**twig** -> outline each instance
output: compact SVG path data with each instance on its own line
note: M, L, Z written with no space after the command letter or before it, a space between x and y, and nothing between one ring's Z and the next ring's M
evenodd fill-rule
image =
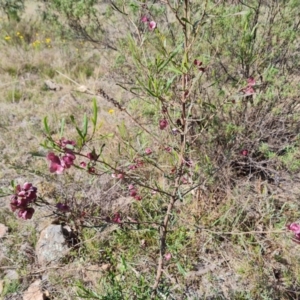
M79 86L82 86L80 84L72 79L66 75L57 70L55 70L57 73L66 78L70 81Z

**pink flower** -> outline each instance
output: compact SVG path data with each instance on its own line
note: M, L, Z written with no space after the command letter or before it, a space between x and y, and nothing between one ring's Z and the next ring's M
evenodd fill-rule
M64 170L64 169L69 168L73 165L74 161L76 158L74 154L71 150L66 150L65 154L61 158L56 155L52 152L48 153L47 158L50 162L50 172L53 173L62 174Z
M184 177L183 178L182 176L181 181L183 184L188 184L188 180Z
M26 198L19 198L18 195L13 195L11 199L11 201L10 206L12 211L14 212L18 209L27 207L28 203L26 200Z
M247 81L248 85L249 86L254 86L256 83L255 79L252 77L250 77L250 79L249 77Z
M131 189L129 193L130 195L130 196L134 197L138 194L137 193L136 189Z
M149 22L149 26L148 24L150 30L153 31L156 27L157 25L155 21L153 21Z
M19 210L18 215L18 217L24 219L24 220L31 219L35 210L31 207L26 207L28 208L23 208Z
M133 198L138 201L142 200L142 197L139 195L137 195Z
M132 197L133 197L137 200L139 201L143 198L139 195L138 194L138 193L135 187L133 187L135 186L131 184L128 186L129 191L129 195Z
M88 165L84 162L80 162L80 166L83 168L84 168Z
M28 215L27 219L31 218L34 211L28 207L30 204L35 202L37 198L37 188L35 187L30 183L26 182L21 189L21 185L17 185L15 189L15 193L11 198L10 206L12 211L14 212L19 209L18 216L24 218L28 213Z
M62 166L65 168L69 168L73 165L74 161L76 158L74 154L71 150L67 150L64 156L62 157L61 162Z
M206 70L206 68L202 67L201 67L203 63L199 60L195 59L194 61L194 65L198 67L199 71L205 72Z
M300 224L296 223L291 223L291 224L287 226L288 230L290 230L296 234L300 234Z
M149 22L149 18L145 16L144 16L141 18L141 22L146 23L148 23Z
M252 86L248 86L241 91L247 96L253 95L255 92Z
M60 158L52 152L50 152L49 154L48 152L47 158L50 162L50 172L53 173L62 174L64 170L64 166L63 168Z
M25 184L24 182L23 188L26 192L27 191L31 189L33 187L31 183L26 182Z
M32 203L36 201L37 197L37 188L33 186L33 185L29 183L25 183L22 189L19 184L15 190L15 194L11 197L11 201L10 206L13 212L17 210L18 209L25 209Z
M243 156L248 156L249 153L247 149L244 149L239 153Z
M94 149L92 152L86 154L88 155L86 155L90 160L97 161L98 157L99 157L96 153Z
M300 224L296 223L293 223L289 225L288 224L287 229L292 231L294 234L294 236L293 241L297 243L300 243Z
M187 158L185 158L184 162L187 167L192 167L193 165L193 161L191 159Z
M138 168L137 165L131 165L127 168L129 168L129 170L134 170Z
M59 145L61 149L65 150L66 149L74 149L74 147L76 144L76 142L71 140L68 140L63 137L59 140L58 145Z
M28 183L26 182L23 186L23 188L21 188L19 184L16 188L17 197L21 197L27 203L31 203L35 201L37 197L36 192L37 194L37 188L35 187L30 183Z
M115 224L116 223L120 224L121 222L121 218L120 213L115 213L112 220Z
M168 125L168 121L165 119L163 119L159 121L159 126L161 130L164 130Z
M89 167L88 169L88 173L93 174L95 173L95 168L93 167Z
M152 150L150 148L146 148L145 151L146 154L148 155L152 154Z
M166 253L164 256L167 261L169 261L170 260L172 256L171 253Z
M113 173L112 176L114 178L123 179L125 177L124 174L125 173Z
M164 150L169 153L172 151L172 148L168 146L169 147L165 147Z
M143 161L139 159L135 159L134 162L135 162L137 167L141 167L145 164L144 163Z

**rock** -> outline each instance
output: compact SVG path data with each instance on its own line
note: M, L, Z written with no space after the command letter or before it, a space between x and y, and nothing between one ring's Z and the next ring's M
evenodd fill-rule
M79 85L76 89L76 91L83 93L87 92L88 88L86 86L82 85L80 87Z
M47 88L47 89L55 91L58 91L62 89L63 88L54 82L50 80L46 80L45 82L44 80L44 83Z
M4 237L8 230L8 227L7 227L3 224L0 223L0 239Z
M63 234L62 227L61 225L56 225L52 224L46 228L41 232L40 237L37 243L36 252L39 264L43 266L47 265L50 263L56 262L63 257L68 252L68 247L65 238Z
M41 289L41 280L35 280L37 281L33 282L25 292L23 296L23 300L44 300L45 298L44 294Z

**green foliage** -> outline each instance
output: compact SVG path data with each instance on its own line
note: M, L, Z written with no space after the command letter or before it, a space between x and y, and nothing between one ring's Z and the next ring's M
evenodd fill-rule
M18 103L22 98L23 94L21 90L14 88L14 89L8 92L7 99L9 102L13 102L14 104L14 102Z
M56 28L57 32L61 34L61 36L69 38L71 37L77 39L90 41L98 43L102 40L103 31L100 19L99 18L99 12L96 7L97 2L99 1L91 0L86 1L80 0L73 1L69 0L56 0L47 2L45 8L41 11L43 20L47 22Z
M6 280L4 282L4 287L2 292L2 296L7 296L9 295L17 292L20 291L20 285L19 280L14 280L10 281Z
M0 11L4 12L9 20L12 21L19 21L21 20L21 16L24 10L24 0L0 0Z

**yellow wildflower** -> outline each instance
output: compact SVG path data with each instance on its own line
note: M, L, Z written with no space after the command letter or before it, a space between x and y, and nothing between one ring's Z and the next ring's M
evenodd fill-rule
M9 40L12 38L9 36L5 36L5 38L4 39L8 41Z
M50 44L51 43L51 39L50 38L46 38L45 40L46 44Z
M113 114L114 113L114 109L110 109L108 112L109 114Z
M32 45L34 47L39 47L40 46L40 42L41 41L37 40L33 42Z

